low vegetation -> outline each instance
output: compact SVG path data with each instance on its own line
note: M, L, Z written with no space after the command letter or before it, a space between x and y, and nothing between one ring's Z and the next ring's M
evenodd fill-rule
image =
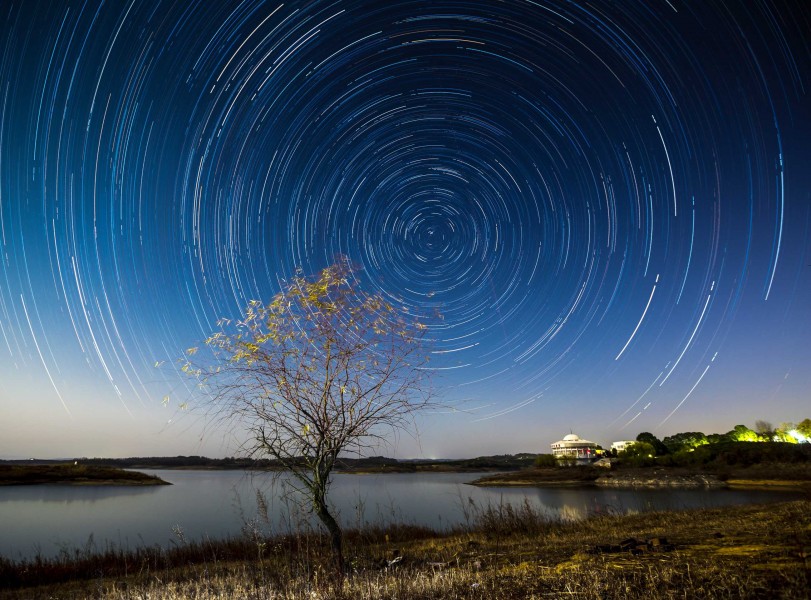
M348 574L344 579L332 576L327 540L313 534L268 539L249 527L239 540L192 542L180 539L172 549L145 548L135 551L78 549L51 560L40 558L25 562L0 561L0 598L49 598L63 600L78 598L176 600L183 598L385 599L404 598L441 599L586 598L624 599L693 598L806 598L811 585L808 557L811 546L811 500L781 504L596 517L577 522L552 521L529 506L469 506L469 525L443 534L408 526L348 532L346 539Z
M128 471L113 467L91 466L73 463L61 464L44 464L28 465L24 464L0 465L0 486L19 485L54 484L87 485L170 485L157 477L138 472Z
M736 485L774 485L778 483L789 484L801 487L811 487L811 445L776 442L759 443L723 441L718 443L701 445L692 450L657 456L649 453L639 454L635 452L622 453L620 458L611 465L610 471L600 467L588 466L567 467L563 466L548 466L551 461L541 459L535 461L536 467L513 472L500 473L480 478L473 484L487 486L544 486L591 485L604 476L626 475L638 479L653 479L657 477L679 477L708 476L715 480ZM644 447L653 446L648 442L641 442L635 446Z

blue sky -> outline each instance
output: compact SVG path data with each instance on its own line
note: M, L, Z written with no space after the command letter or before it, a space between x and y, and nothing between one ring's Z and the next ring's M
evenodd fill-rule
M380 453L404 456L450 456L546 450L569 430L605 444L650 430L661 436L684 430L727 431L738 423L798 421L808 416L811 378L811 186L808 9L786 1L730 6L720 2L615 3L418 1L273 3L255 1L16 3L0 8L0 407L0 457L232 454L232 440L207 428L194 411L195 390L177 374L175 359L253 299L268 300L297 268L313 274L342 253L359 266L364 289L382 294L408 314L427 315L436 388L448 409L423 416L418 439L402 435Z

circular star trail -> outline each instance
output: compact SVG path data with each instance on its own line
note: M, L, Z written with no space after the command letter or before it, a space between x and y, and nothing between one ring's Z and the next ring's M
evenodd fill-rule
M793 3L484 1L122 2L7 3L0 10L0 350L4 405L29 389L32 411L61 411L81 418L92 406L114 407L126 419L162 414L160 397L178 394L171 360L206 337L219 317L236 317L251 299L268 299L297 268L311 274L343 254L357 264L364 287L426 322L439 389L448 404L468 411L444 418L452 430L492 421L513 429L523 422L584 423L609 435L681 425L699 416L718 423L734 399L748 416L795 419L809 380L809 165L809 10Z

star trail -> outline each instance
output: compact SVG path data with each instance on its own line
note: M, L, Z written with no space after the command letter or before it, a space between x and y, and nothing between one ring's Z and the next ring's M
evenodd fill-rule
M236 318L251 299L268 300L297 269L312 274L343 254L359 266L363 286L426 322L437 389L447 409L424 418L418 443L407 439L391 451L406 456L548 451L548 444L571 430L606 444L648 430L660 435L687 430L726 431L739 422L802 420L811 405L811 108L809 97L811 9L800 2L453 0L263 2L256 0L10 1L0 7L0 456L228 453L221 440L200 437L199 422L177 418L176 408L199 393L176 372L175 359L207 337L220 317Z

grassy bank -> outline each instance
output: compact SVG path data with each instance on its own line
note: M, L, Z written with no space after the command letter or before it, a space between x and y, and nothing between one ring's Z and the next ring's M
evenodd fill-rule
M582 598L807 598L811 583L811 501L595 518L573 523L549 521L527 506L471 508L469 526L441 534L412 526L350 533L345 541L352 573L338 581L329 574L325 540L313 535L266 538L255 534L224 542L187 543L181 540L172 549L147 548L132 552L109 551L99 554L79 550L51 561L37 560L25 563L0 562L1 598L72 598L176 600L182 598L389 599L400 598L447 599Z
M55 484L78 485L171 485L157 477L138 472L128 471L113 467L88 466L81 464L68 463L67 464L29 465L0 465L0 486L20 485Z

